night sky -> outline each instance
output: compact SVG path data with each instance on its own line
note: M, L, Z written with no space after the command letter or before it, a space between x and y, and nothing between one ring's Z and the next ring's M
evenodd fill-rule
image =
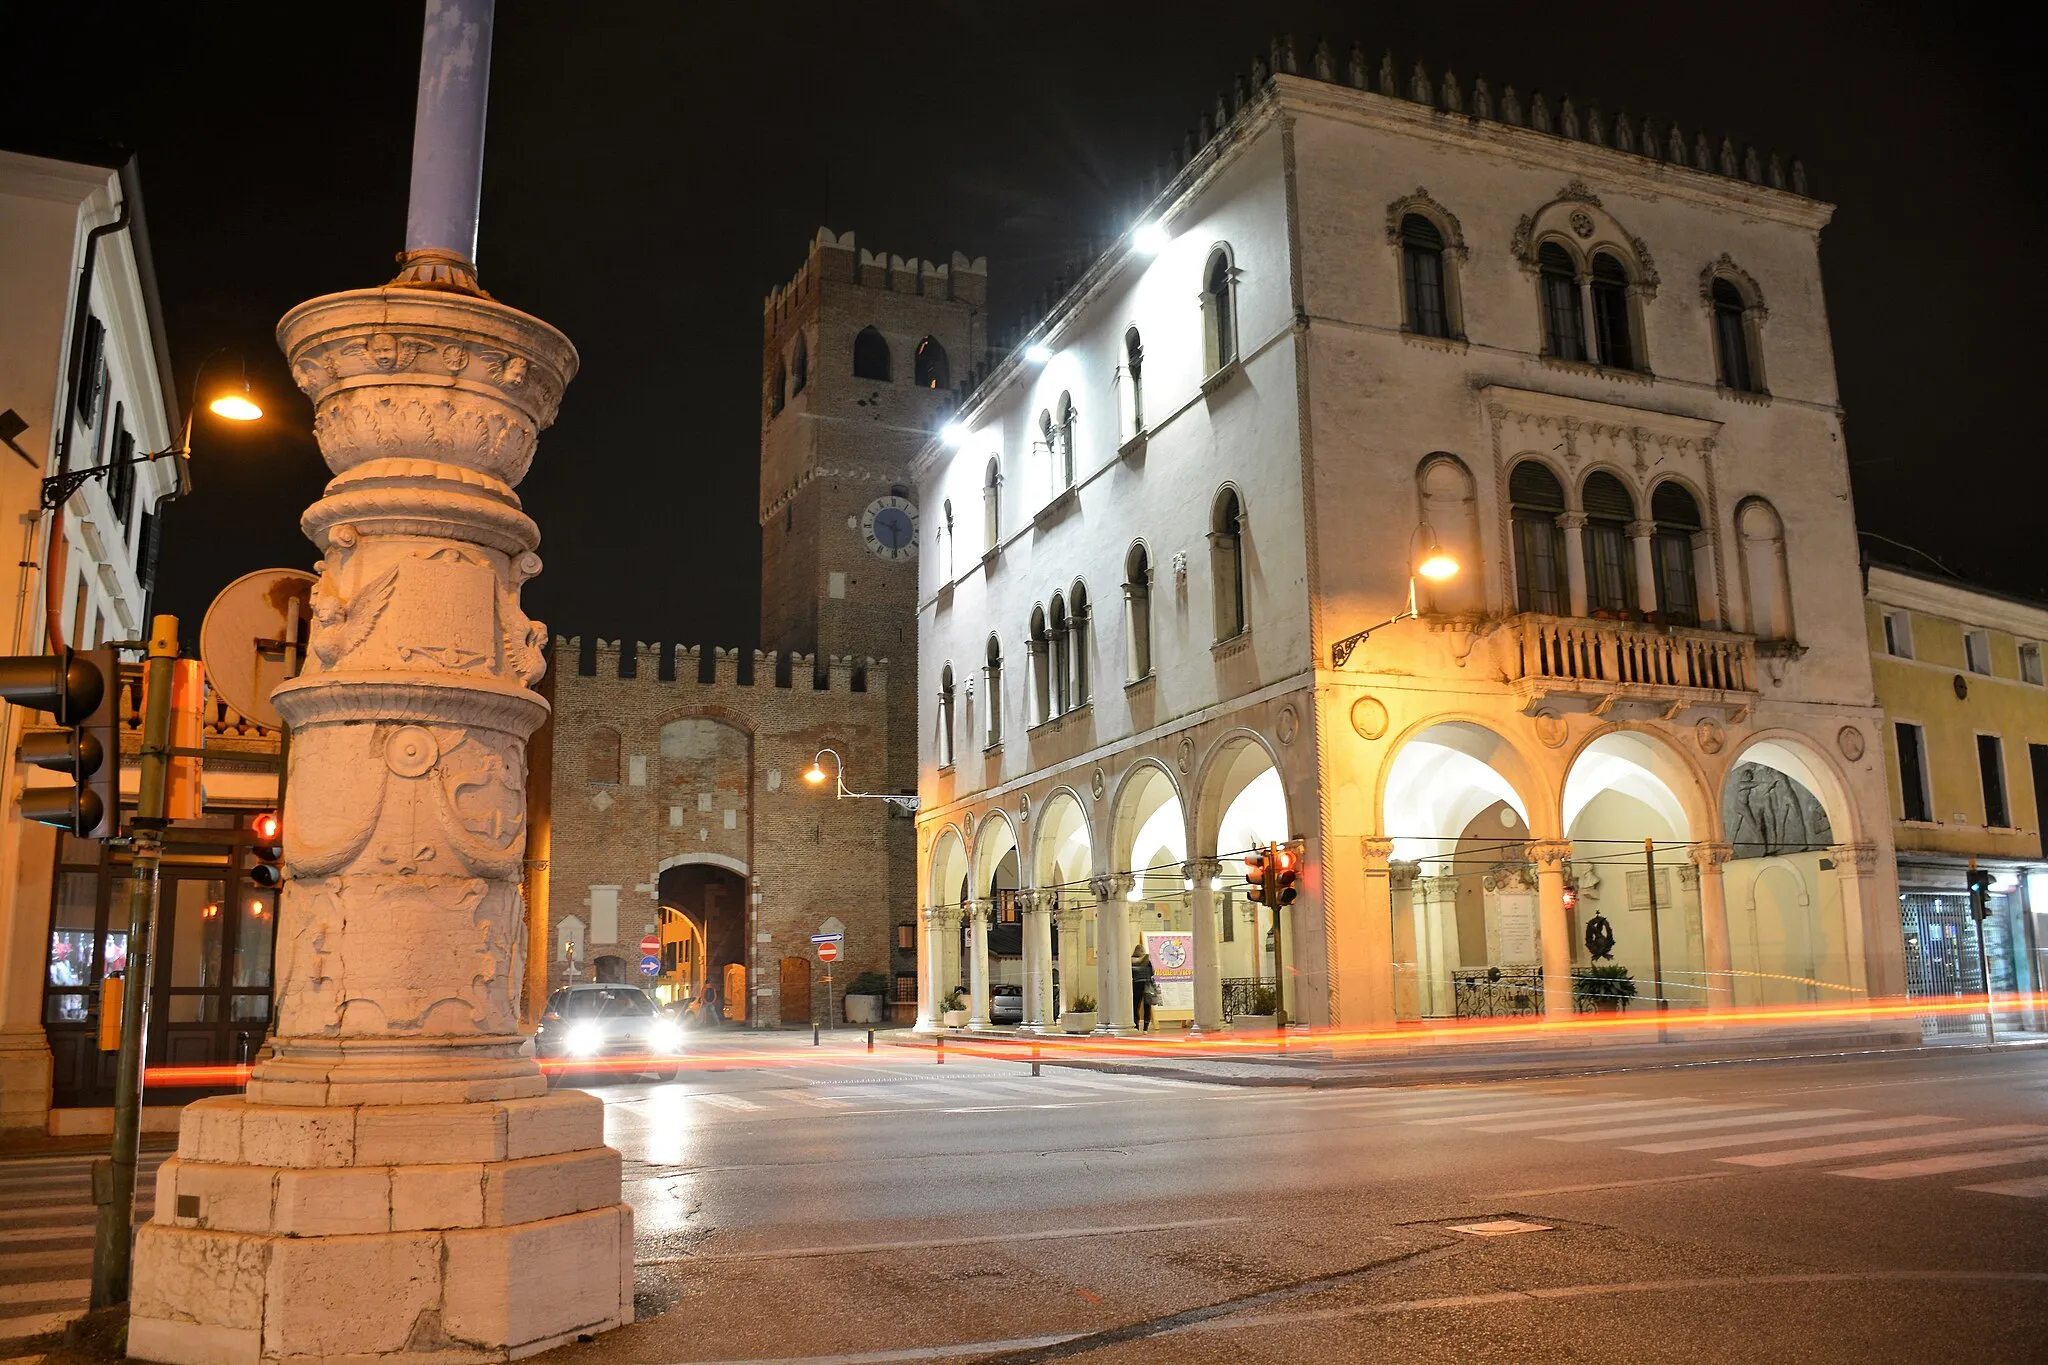
M762 295L794 273L820 223L902 256L988 255L999 326L1013 321L1087 241L1121 229L1140 182L1208 98L1286 29L1306 62L1317 38L1430 67L1657 119L1805 159L1815 193L1839 205L1822 250L1861 525L1998 589L2048 596L2039 525L2041 445L2025 395L2038 392L2048 285L2043 209L2043 83L2019 19L1987 8L1771 4L1375 7L1325 4L605 4L500 0L479 253L485 287L566 331L584 364L520 494L543 528L546 569L525 600L557 632L675 641L753 642L757 593L756 464ZM385 282L401 244L420 29L419 5L93 4L0 6L0 145L39 135L99 136L135 146L178 380L217 345L244 351L266 420L246 428L200 419L193 494L168 517L158 607L183 616L188 641L217 587L254 567L311 564L296 518L326 477L271 333L278 316L305 297ZM1909 550L1878 544L1890 559L1932 567Z

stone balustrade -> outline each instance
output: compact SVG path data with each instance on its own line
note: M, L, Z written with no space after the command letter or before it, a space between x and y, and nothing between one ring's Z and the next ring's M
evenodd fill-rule
M1747 705L1756 693L1756 649L1752 636L1727 632L1524 613L1510 619L1500 635L1499 661L1506 677L1530 702L1557 695L1609 699L1630 696L1698 701L1723 700L1738 706Z

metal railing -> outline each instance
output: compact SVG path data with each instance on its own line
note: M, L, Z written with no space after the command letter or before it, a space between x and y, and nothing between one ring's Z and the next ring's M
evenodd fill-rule
M1755 645L1753 637L1725 632L1546 616L1527 612L1508 621L1503 666L1511 683L1529 680L1720 692L1747 692L1755 690Z

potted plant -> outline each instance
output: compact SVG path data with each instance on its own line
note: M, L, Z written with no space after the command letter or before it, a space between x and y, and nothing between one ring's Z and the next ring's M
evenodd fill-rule
M1252 1007L1250 1011L1236 1015L1231 1021L1232 1028L1249 1031L1270 1030L1277 1028L1277 991L1274 986L1262 985L1255 988L1252 998Z
M950 1028L962 1028L966 1026L968 1017L963 990L956 985L943 999L941 1021L943 1026Z
M1573 983L1574 1004L1581 1010L1612 1012L1623 1011L1638 992L1629 969L1619 964L1600 964L1590 966L1574 974Z
M890 985L888 978L878 971L866 970L857 974L848 986L844 1001L844 1018L848 1024L880 1024Z
M1078 1035L1092 1033L1098 1025L1097 1003L1094 997L1085 995L1076 995L1071 1002L1071 1007L1060 1014L1060 1027L1065 1033Z

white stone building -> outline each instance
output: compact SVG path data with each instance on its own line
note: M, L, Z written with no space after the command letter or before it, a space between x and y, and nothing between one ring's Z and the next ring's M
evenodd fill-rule
M0 448L0 531L20 562L0 597L1 654L29 654L47 648L45 586L51 518L40 509L41 482L63 464L78 470L164 449L176 438L178 416L133 161L125 150L85 148L54 157L0 149L0 299L6 300L7 326L0 330L0 409L12 415L6 448ZM76 933L52 932L52 881L59 836L48 828L22 822L14 799L30 772L14 761L22 728L45 718L2 705L10 793L0 816L0 893L6 897L5 937L0 939L0 1125L42 1127L51 1101L51 1053L43 1028L65 974L81 969L66 957ZM174 486L170 461L89 479L64 505L58 612L67 644L84 648L145 633L158 499Z
M1319 49L1306 76L1279 45L1234 108L1225 107L1140 225L1085 274L1021 349L973 388L917 465L920 503L949 509L959 545L928 538L920 585L922 1021L962 982L972 1023L988 1020L987 919L1021 919L1026 1026L1092 995L1106 1029L1131 1023L1131 949L1152 948L1166 1020L1263 1011L1265 984L1295 1020L1358 1030L1428 1016L1572 1010L1577 973L1606 965L1680 1006L1840 1001L1901 990L1900 943L1880 720L1865 646L1847 462L1816 246L1831 211L1773 159L1532 99L1338 64ZM1304 859L1301 892L1273 940L1270 912L1244 903L1239 857L1251 846L1292 840ZM1414 574L1439 549L1460 567L1441 583Z

